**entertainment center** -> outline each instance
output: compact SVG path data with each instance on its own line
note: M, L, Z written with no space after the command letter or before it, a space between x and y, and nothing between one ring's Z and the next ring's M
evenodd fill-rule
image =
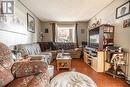
M84 61L92 68L96 71L99 72L104 72L105 70L105 66L104 68L105 64L104 66L105 62L104 63L105 59L105 48L108 46L113 46L114 42L114 26L106 24L103 24L101 25L89 30L89 43L84 49Z
M101 25L89 30L89 44L87 44L87 45L84 49L84 61L93 69L97 72L104 72L114 77L122 78L127 79L128 77L128 63L129 65L128 61L129 61L128 57L128 53L123 50L123 48L114 46L114 26L106 24L102 24L104 25ZM130 82L128 81L127 81L128 83Z

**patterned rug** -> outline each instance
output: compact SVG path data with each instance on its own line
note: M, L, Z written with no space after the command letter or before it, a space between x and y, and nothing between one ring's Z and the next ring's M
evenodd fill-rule
M72 72L66 72L59 74L52 79L51 82L51 87L97 87L95 83L92 79L85 75L78 72L70 71Z

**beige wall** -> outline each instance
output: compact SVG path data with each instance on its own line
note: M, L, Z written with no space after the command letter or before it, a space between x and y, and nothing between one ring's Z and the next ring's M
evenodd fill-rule
M52 41L52 36L53 38L52 33L52 23L50 22L44 22L43 21L41 30L44 34L43 42L47 42ZM81 22L77 24L79 25L77 27L78 31L78 42L80 46L82 41L87 41L87 22ZM45 33L45 28L48 28L49 32L50 33ZM63 22L65 23L61 22L57 22L60 23L66 24L70 23L70 22ZM81 33L81 29L84 29L85 32L83 33ZM74 24L74 22L72 23L71 21L71 25L72 24Z
M39 37L38 35L41 27L41 23L39 19L35 16L27 9L17 0L15 0L15 11L14 16L10 15L12 16L7 15L7 17L3 17L0 13L0 42L2 42L8 45L13 45L21 43L28 43L37 42ZM35 19L35 33L28 32L27 29L27 13L31 14Z
M82 22L84 23L78 23L77 29L78 31L78 43L80 47L82 45L82 41L87 41L87 29L88 23L86 22ZM83 34L81 31L83 28L85 32Z
M126 18L130 18L130 14L121 18L117 19L115 18L116 12L116 8L124 3L128 1L129 0L114 0L114 2L99 13L93 18L89 21L89 26L93 25L91 24L93 23L97 20L101 19L101 23L107 23L111 24L115 26L115 34L114 39L115 39L114 41L115 45L116 45L123 47L128 53L129 51L129 57L130 55L130 37L129 39L130 35L130 27L126 28L123 28L123 20L128 19ZM129 68L129 78L130 76L130 66ZM130 63L130 56L129 58L129 65Z
M41 33L42 31L44 35L43 39L43 42L48 42L52 41L52 23L48 22L43 22L42 24ZM48 29L48 33L45 33L45 29Z

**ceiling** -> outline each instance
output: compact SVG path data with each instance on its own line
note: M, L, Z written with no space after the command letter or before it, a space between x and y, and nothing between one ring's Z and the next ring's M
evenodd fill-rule
M93 17L95 15L102 9L112 2L114 0L20 0L23 4L29 8L40 20L45 21L86 21Z

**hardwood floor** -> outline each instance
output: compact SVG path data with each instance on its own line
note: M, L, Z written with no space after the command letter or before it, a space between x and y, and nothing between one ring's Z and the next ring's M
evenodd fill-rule
M72 62L72 70L74 70L81 73L85 74L91 78L96 82L97 86L98 87L130 87L130 86L127 85L124 80L119 79L117 78L113 78L112 76L102 73L98 73L96 72L83 61L84 60L78 59L73 59ZM54 76L60 73L68 71L69 70L60 70L59 73L56 69L56 61L55 61L52 63L55 67L55 72L54 70L55 74Z

